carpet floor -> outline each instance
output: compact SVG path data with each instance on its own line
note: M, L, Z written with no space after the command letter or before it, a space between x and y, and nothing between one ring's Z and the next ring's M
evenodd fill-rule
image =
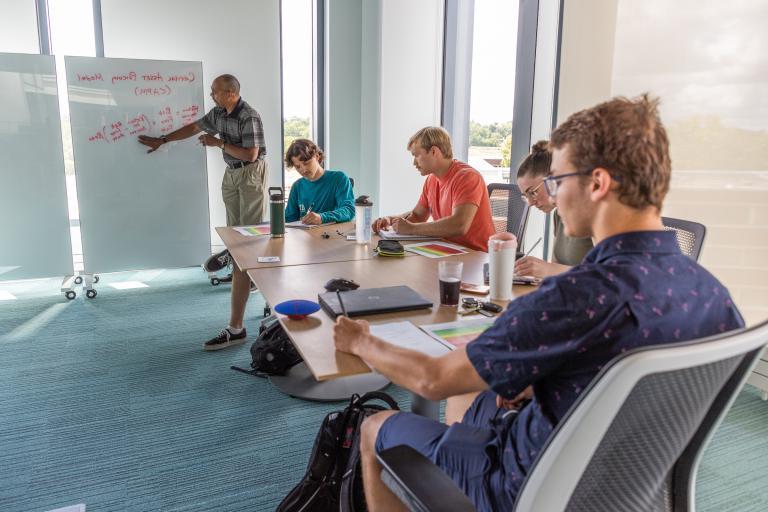
M230 365L249 365L249 344L217 352L202 352L202 343L225 325L229 309L229 286L212 287L199 269L176 269L102 275L96 299L65 300L57 290L58 282L52 280L0 283L0 289L18 297L0 303L0 511L43 511L83 502L89 511L272 511L303 474L314 437L325 414L344 405L307 402L284 396L267 381L230 371ZM761 401L756 389L746 386L706 452L697 487L698 509L706 511L759 511L768 509L768 403ZM247 327L253 340L263 306L262 296L254 292L248 306ZM390 385L388 390L406 411L410 406L409 393ZM149 286L120 290L111 286L128 281L138 281Z

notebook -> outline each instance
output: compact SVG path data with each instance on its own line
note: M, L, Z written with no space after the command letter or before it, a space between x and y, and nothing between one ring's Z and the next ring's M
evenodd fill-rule
M431 308L433 303L424 298L408 286L393 286L391 287L373 288L352 290L340 292L348 317ZM326 292L318 295L319 303L323 309L333 318L342 314L336 292Z

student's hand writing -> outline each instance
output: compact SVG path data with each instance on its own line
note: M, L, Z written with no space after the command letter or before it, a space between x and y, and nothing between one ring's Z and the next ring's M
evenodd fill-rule
M382 217L374 220L372 224L372 230L375 234L380 232L378 231L385 230L391 226L392 218L390 217Z
M140 135L138 138L138 142L150 148L146 153L150 153L156 151L163 143L161 138L147 136L145 135Z
M352 320L347 317L342 316L338 316L333 331L333 337L336 349L342 352L351 353L356 353L354 350L359 347L361 342L369 335L370 331L369 323L364 320Z
M554 263L546 262L538 258L531 256L526 256L516 261L515 268L515 275L530 276L539 278L543 278L558 274L568 269L567 267Z
M532 386L528 386L520 393L516 397L512 399L504 399L501 395L497 395L497 407L507 409L513 410L518 408L522 402L533 397L533 390Z
M394 217L391 222L392 228L396 233L403 234L415 234L415 224L410 222L403 218L398 217Z
M224 142L220 139L215 137L208 134L203 134L198 137L198 140L202 145L210 147L222 147Z
M301 218L301 223L309 225L317 225L322 224L322 219L321 215L314 212L310 212Z

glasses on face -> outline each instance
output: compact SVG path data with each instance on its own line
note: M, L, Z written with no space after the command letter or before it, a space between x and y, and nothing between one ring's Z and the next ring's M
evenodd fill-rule
M530 202L537 200L538 191L544 184L546 180L544 180L534 187L528 189L522 193L522 197L525 201Z
M543 183L545 187L546 191L550 197L555 198L557 194L559 187L560 182L564 179L568 177L588 175L592 174L592 170L588 170L586 171L582 171L570 173L565 174L556 176L550 176L544 179Z

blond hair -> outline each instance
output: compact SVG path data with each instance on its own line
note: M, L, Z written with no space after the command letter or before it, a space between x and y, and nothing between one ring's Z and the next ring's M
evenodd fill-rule
M432 147L437 147L445 158L449 159L453 159L452 146L450 136L446 130L441 127L430 126L421 129L410 138L407 145L408 151L416 144L428 152Z

